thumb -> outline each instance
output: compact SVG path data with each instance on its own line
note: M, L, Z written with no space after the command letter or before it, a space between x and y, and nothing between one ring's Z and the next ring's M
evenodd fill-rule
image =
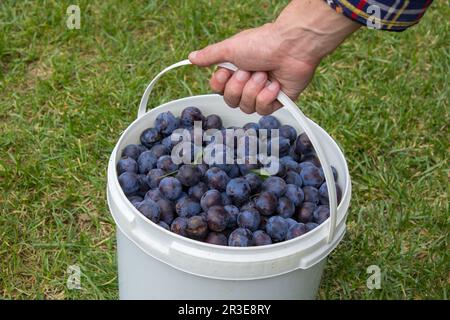
M193 64L204 67L219 63L228 61L231 62L231 45L232 47L231 41L227 39L221 42L214 44L208 46L203 49L189 53L189 59Z

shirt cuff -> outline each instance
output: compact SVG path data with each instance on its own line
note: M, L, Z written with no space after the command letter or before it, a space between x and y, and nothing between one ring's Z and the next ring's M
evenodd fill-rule
M402 31L419 22L426 10L431 4L433 0L346 0L323 0L332 8L337 12L343 14L349 18L369 28L391 31Z

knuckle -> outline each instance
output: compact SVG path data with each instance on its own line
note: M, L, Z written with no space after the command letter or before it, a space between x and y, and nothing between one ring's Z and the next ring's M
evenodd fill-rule
M244 110L251 110L252 108L252 107L241 100L240 104L239 102L239 107L245 112Z
M256 104L257 108L263 108L268 104L263 97L260 96L262 95L258 95L257 97L256 95Z
M240 108L244 113L248 114L250 114L254 113L254 108L244 105L241 102L240 107Z
M231 101L227 95L224 95L224 100L227 105L232 108L236 108L237 107L237 103L236 105L232 100Z
M227 84L225 92L228 97L233 100L238 100L237 103L239 100L239 99L242 93L242 89L233 81L232 83L231 80L229 84Z
M209 82L210 88L211 88L213 92L218 93L223 93L223 87L219 86L214 80L212 77Z
M256 112L260 115L266 115L270 114L270 108L269 104L264 102L265 103L259 102L261 103L257 103Z
M264 116L265 115L269 115L271 113L269 108L270 107L266 106L265 107L257 109L257 113L260 115Z
M255 100L253 100L244 92L243 92L240 103L240 106L247 108L254 108L254 103L251 102Z

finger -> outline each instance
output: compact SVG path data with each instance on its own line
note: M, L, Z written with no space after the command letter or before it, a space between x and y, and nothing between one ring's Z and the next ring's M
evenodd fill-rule
M224 94L224 99L227 104L232 107L236 107L239 105L243 89L250 77L250 72L245 71L241 70L237 70L228 81L225 87Z
M189 53L189 59L193 64L201 66L208 66L222 62L228 61L232 62L231 59L232 55L231 53L232 49L233 41L228 39L221 42L214 44L208 46L203 49Z
M232 72L230 70L223 68L218 68L214 73L211 78L210 81L210 86L211 88L214 92L222 94L224 92L225 86L227 82L230 78L232 76Z
M277 100L276 100L270 105L271 113L272 113L281 108L282 106L282 104Z
M276 105L273 104L275 101L278 94L280 90L280 84L274 80L266 85L261 91L256 98L256 102L255 107L257 113L261 115L267 115L275 111Z
M256 98L260 92L264 89L268 76L266 72L254 72L249 80L244 87L240 102L240 107L243 111L247 113L251 113L255 112Z

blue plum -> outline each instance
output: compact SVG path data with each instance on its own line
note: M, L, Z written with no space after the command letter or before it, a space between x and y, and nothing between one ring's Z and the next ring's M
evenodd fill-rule
M254 231L252 236L253 238L253 242L255 246L259 246L272 244L272 240L271 238L265 231L261 230L258 230Z
M290 218L295 212L295 206L291 200L289 198L285 197L282 197L278 199L277 211L278 215L279 215L284 218Z
M156 159L158 159L162 156L164 155L168 155L170 151L166 146L160 143L156 144L149 150L153 155Z
M187 232L186 231L188 223L188 219L184 217L176 217L171 224L170 229L173 232L179 235L183 236L187 236Z
M195 198L199 201L200 201L203 195L204 194L208 191L208 187L205 183L200 181L200 182L192 186L188 189L188 195Z
M200 200L200 204L203 210L203 211L207 212L210 207L215 206L222 206L223 204L222 197L221 193L218 190L212 189L204 193Z
M266 231L270 236L272 238L273 242L278 242L283 241L286 237L286 236L288 229L288 224L284 218L280 216L272 216L267 222L266 227Z
M304 194L303 190L297 185L293 184L287 184L286 188L285 197L289 198L292 202L294 206L298 206L302 203L303 203L305 197Z
M230 234L228 238L228 246L241 247L245 247L252 246L253 244L253 235L251 231L247 229L243 228L238 228L233 231Z
M242 177L238 178L235 178L230 180L227 185L226 188L226 193L230 198L233 203L237 205L242 205L249 197L251 193L251 189L250 185L246 179Z
M138 204L142 201L143 201L143 197L139 196L129 196L131 197L127 197L129 201L130 201L132 205L133 203L133 206L137 207Z
M219 130L223 128L222 120L219 115L214 114L210 114L212 115L208 115L205 120L203 126L205 130L211 129L215 129Z
M285 219L288 224L288 229L293 225L298 223L297 221L291 218L287 218Z
M182 186L179 180L173 177L165 177L160 181L159 186L159 190L165 198L169 199L170 200L175 200L179 198L181 194L182 190Z
M285 178L285 182L288 184L296 185L296 186L301 188L303 186L303 182L300 175L296 172L292 171L288 171L286 174Z
M279 129L279 135L289 140L290 145L291 144L295 142L297 136L297 132L296 131L292 126L288 125L281 125Z
M152 169L148 171L147 176L147 182L151 189L156 188L158 187L160 182L162 179L166 174L166 173L164 170L156 168L157 169Z
M199 215L197 216L193 216L189 218L187 222L186 233L190 238L196 239L198 240L203 239L207 236L208 232L208 226L206 220L203 216Z
M140 202L138 206L137 205L137 210L141 212L146 218L154 222L154 223L158 223L160 219L160 208L156 202L150 199L145 199L144 201Z
M166 137L161 140L161 144L165 147L170 151L171 151L176 144L181 140L181 138L178 140L172 140L172 135Z
M194 126L194 122L197 121L201 121L202 125L205 120L205 118L201 112L197 107L192 106L185 108L182 112L180 117L181 121L181 125L186 128L189 128Z
M280 197L286 192L286 183L282 178L275 176L269 176L262 184L262 190L265 191L272 192L275 196Z
M155 188L150 190L145 194L144 199L150 199L156 202L160 200L160 199L164 199L164 197L162 193L160 192L158 188Z
M278 204L278 200L276 196L272 192L264 191L260 193L260 194L255 200L255 206L259 213L266 216L274 214L276 210Z
M223 206L213 206L208 209L206 216L207 218L207 223L210 230L212 231L219 232L225 230L227 226L229 220L227 211L225 210Z
M300 236L307 233L308 231L304 223L297 223L293 225L289 227L289 228L286 235L286 240L289 240Z
M145 130L144 130L141 135L140 137L140 141L145 147L150 148L155 144L162 138L160 134L157 129L153 128L149 128Z
M259 192L261 188L262 183L262 179L257 175L254 173L249 173L244 176L245 180L249 183L252 195L253 194Z
M313 214L313 221L318 224L320 224L327 220L329 218L330 214L329 206L325 205L319 205L315 210Z
M326 182L325 182L320 186L319 191L319 198L320 204L324 205L328 205L329 203L328 190ZM338 205L340 202L342 197L342 193L341 189L338 184L335 184L336 189L337 203Z
M163 221L159 221L158 224L159 226L169 231L170 231L170 227L167 223Z
M207 236L205 240L206 243L218 245L227 246L227 238L223 233L211 232L207 235Z
M304 163L309 162L316 166L316 167L320 168L321 166L321 165L320 161L315 153L310 153L312 154L304 155L303 155L301 159L301 163Z
M237 218L239 214L240 211L239 210L236 206L232 205L225 205L224 208L228 215L228 219L227 228L235 228L237 225Z
M124 157L119 160L116 166L117 171L118 175L123 174L121 173L127 172L138 173L138 165L136 161L132 158L130 157Z
M305 225L308 232L318 227L319 226L318 224L313 222L308 222L310 223L306 223Z
M320 187L324 180L324 178L323 174L320 170L320 169L315 166L308 166L301 170L300 175L302 179L304 187L305 186L312 186L316 188Z
M301 155L297 154L295 150L296 150L296 146L294 141L294 144L291 145L289 152L289 156L295 161L299 162L301 158Z
M150 187L148 183L148 179L146 175L142 174L138 174L138 178L139 186L138 195L144 196L149 189L150 189Z
M239 167L237 164L230 164L229 167L229 169L227 173L230 178L235 178L240 176L241 175Z
M135 160L137 160L139 156L143 151L138 145L134 144L128 144L122 151L121 156L124 157L129 157Z
M156 202L160 208L160 220L170 225L174 219L176 214L175 213L175 208L174 204L170 201L164 198L162 198L156 201Z
M175 207L176 213L177 211L178 216L185 217L191 217L200 214L202 208L201 207L199 202L195 198L187 196L186 196L177 200Z
M197 169L200 171L200 178L201 180L204 179L206 172L209 168L210 167L206 164L202 163L197 165Z
M270 139L267 145L267 149L268 155L274 155L280 157L286 156L289 154L290 146L289 140L283 137L276 137L278 138L274 138Z
M176 117L169 111L168 111L160 113L156 118L155 121L155 127L157 131L166 136L170 135L174 130L178 128L180 124L180 120Z
M187 164L185 164L180 167L176 176L179 181L185 186L190 187L195 185L199 183L201 178L201 171L196 167L198 166Z
M312 222L313 220L313 214L317 206L315 203L309 202L303 202L302 206L297 208L296 212L298 221L304 223Z
M206 171L205 176L206 182L210 188L215 189L221 191L225 191L227 185L230 179L229 177L224 171L217 167L214 167L210 168Z
M173 172L177 170L178 169L178 165L174 163L171 156L169 155L163 155L157 160L157 164L156 164L158 169L161 169L167 172Z
M298 162L294 160L291 156L282 156L284 157L280 158L280 162L285 166L287 172L292 171L299 173L301 170Z
M304 186L302 189L304 193L304 201L307 202L311 202L317 204L319 203L319 192L317 188L310 186Z
M257 133L260 128L259 124L252 122L248 122L250 123L246 123L243 127L244 130L248 130L252 129L256 131Z
M136 195L139 190L140 186L139 184L138 175L134 173L130 172L123 172L118 178L119 183L125 195L129 196Z
M137 161L139 172L139 173L143 174L147 174L151 169L155 168L157 161L157 160L150 151L146 151L142 153L141 153Z
M305 155L314 152L314 149L310 140L306 133L301 133L297 138L295 142L295 152L299 155Z
M269 129L267 130L275 129L279 129L281 125L278 119L275 117L271 115L265 115L267 116L263 116L259 119L258 123L261 129Z
M298 162L299 172L300 174L301 172L304 168L311 166L314 166L314 164L310 162L300 162L299 164Z
M254 211L246 210L248 211L243 211L238 214L237 221L238 226L242 228L246 228L252 231L256 231L258 228L261 220L260 215L256 210Z

